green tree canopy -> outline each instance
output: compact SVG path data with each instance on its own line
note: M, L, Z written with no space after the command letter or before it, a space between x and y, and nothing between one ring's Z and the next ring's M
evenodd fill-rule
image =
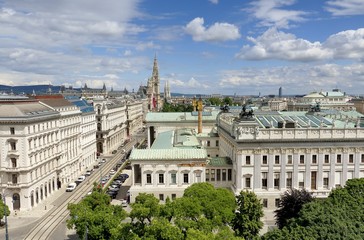
M211 105L220 106L222 104L222 100L221 102L220 98L216 97L212 97L208 99L208 103L209 101Z
M3 199L1 196L0 203L0 220L4 217L4 213L6 213L6 216L9 216L10 215L10 211L8 205L5 205L3 201ZM5 210L4 208L5 206Z
M86 196L80 203L76 204L69 204L68 209L70 212L70 219L67 220L67 227L70 229L75 226L76 232L79 236L83 238L87 230L88 235L88 239L117 239L118 233L121 227L120 222L126 218L127 214L122 208L121 206L111 205L109 196L108 196L100 191L95 191L90 195Z
M281 198L278 208L275 212L276 223L278 227L278 228L282 228L287 225L289 219L296 217L297 217L299 212L304 204L313 200L311 193L304 189L299 190L297 189L289 189L291 190L287 190Z
M247 239L252 239L258 235L263 226L261 219L264 216L262 208L262 205L257 197L254 192L248 191L241 191L239 195L236 198L238 207L235 213L235 216L232 222L232 226L235 231L236 235L243 237Z
M222 102L224 104L228 104L226 105L232 106L233 102L231 98L229 97L225 97Z
M297 217L292 218L285 227L271 231L264 235L262 239L303 239L302 236L306 239L363 239L364 233L364 210L363 206L364 200L364 178L348 180L344 188L337 188L332 191L328 198L317 200L304 204ZM297 236L294 238L291 236Z

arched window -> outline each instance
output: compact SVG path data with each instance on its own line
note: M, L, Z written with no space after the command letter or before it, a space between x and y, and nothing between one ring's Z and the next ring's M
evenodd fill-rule
M13 210L19 210L20 208L20 197L18 193L14 193L13 196Z

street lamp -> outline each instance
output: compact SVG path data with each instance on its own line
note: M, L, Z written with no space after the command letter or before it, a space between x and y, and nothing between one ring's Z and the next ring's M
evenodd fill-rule
M4 209L5 225L5 240L9 240L8 228L7 219L6 204L6 200L4 192L3 194Z

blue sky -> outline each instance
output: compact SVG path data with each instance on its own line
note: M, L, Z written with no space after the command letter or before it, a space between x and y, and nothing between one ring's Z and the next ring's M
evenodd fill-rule
M158 60L162 92L165 81L169 81L172 92L203 94L219 93L233 95L278 94L278 89L282 86L284 94L302 94L322 90L326 91L336 88L351 94L364 94L364 0L358 0L191 0L44 0L0 0L0 84L15 85L42 84L64 85L78 87L86 83L90 87L99 88L105 83L108 89L120 90L125 88L136 91L140 85L146 85L147 79L151 76L153 60L156 53Z

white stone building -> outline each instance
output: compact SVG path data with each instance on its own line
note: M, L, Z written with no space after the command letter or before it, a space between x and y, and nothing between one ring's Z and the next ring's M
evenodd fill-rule
M143 103L140 101L128 101L126 105L127 118L128 126L128 135L131 135L137 132L143 128Z
M58 162L61 157L60 144L61 139L59 125L60 113L50 107L43 104L37 101L26 99L28 100L11 100L1 101L0 108L0 194L5 194L6 201L11 211L16 210L29 210L45 199L57 189L57 178Z
M192 129L180 129L173 131L161 132L151 148L147 149L134 149L129 157L132 167L132 185L130 189L130 201L134 202L137 195L142 192L151 193L162 202L167 198L174 199L183 195L184 190L193 183L204 182L206 177L205 171L207 156L206 150L202 148Z
M242 190L250 190L255 192L264 205L267 216L271 217L282 194L289 188L304 188L311 192L316 197L326 197L332 189L338 186L344 186L347 179L364 177L364 128L360 128L362 115L354 111L314 112L262 112L256 111L253 117L240 119L239 115L235 112L216 114L214 123L204 124L204 133L195 135L207 154L204 181L208 181L217 186L229 187L236 195ZM150 133L154 132L157 142L162 133L176 129L197 125L197 118L185 121L190 118L191 113L147 113L147 124ZM164 165L158 164L160 170L169 168L169 164ZM214 131L217 124L217 132ZM154 139L150 136L148 140ZM167 143L171 141L164 139Z
M98 153L103 154L109 154L118 149L121 143L127 139L127 122L126 105L124 101L113 100L109 100L101 98L96 98L92 100L96 114L97 130L96 138L97 144L97 149Z
M72 181L95 163L96 157L96 126L95 113L92 106L90 111L81 112L79 107L66 100L61 95L49 95L45 96L37 96L33 99L22 99L16 98L0 100L0 194L5 194L7 203L11 210L30 210L56 191L59 187Z

